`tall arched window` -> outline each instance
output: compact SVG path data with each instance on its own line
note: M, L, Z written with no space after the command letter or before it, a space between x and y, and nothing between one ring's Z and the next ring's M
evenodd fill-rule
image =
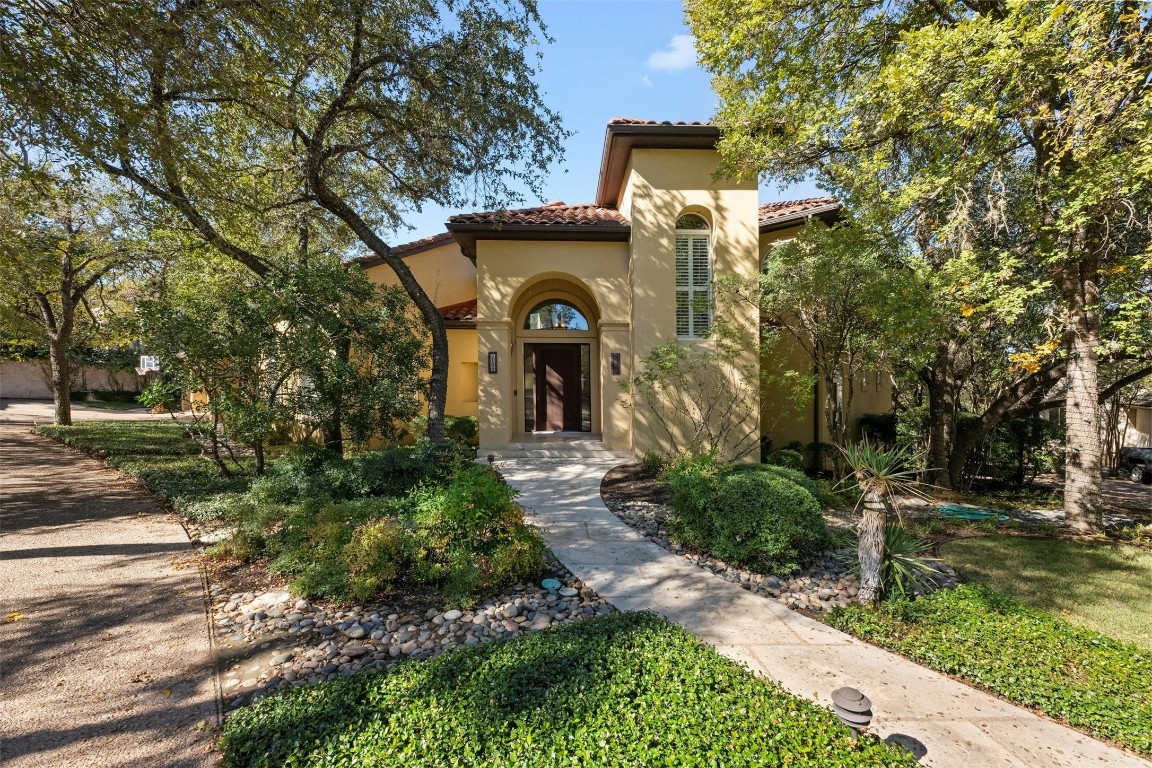
M711 261L708 224L700 215L686 214L679 217L676 222L675 250L676 260L676 333L679 338L694 339L706 336L711 326L712 316L711 275Z

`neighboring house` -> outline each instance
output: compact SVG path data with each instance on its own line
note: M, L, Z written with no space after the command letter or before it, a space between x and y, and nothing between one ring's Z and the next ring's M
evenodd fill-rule
M1152 390L1144 390L1123 407L1118 420L1118 430L1120 434L1119 447L1152 448Z
M683 436L657 428L651 413L626 406L621 385L654 347L676 340L688 345L708 345L707 332L714 319L724 317L758 333L759 315L749 302L727 301L711 291L715 279L725 275L754 279L771 244L793 237L811 217L832 223L840 209L832 197L760 205L756 183L717 179L719 130L712 125L615 119L607 128L595 203L580 206L556 202L530 209L465 214L451 217L445 233L396 248L447 320L450 362L447 414L479 416L481 454L507 450L532 433L573 432L600 438L607 449L640 456L648 451L675 452ZM779 392L759 391L738 432L756 435L769 432L777 448L794 439L805 444L825 437L819 392L801 408L782 408ZM873 375L858 382L851 423L863 413L886 412L891 406L890 378ZM811 374L812 364L798 349L783 347L770 363ZM374 283L396 284L395 275L378 257L358 260ZM745 358L732 363L742 371L760 370L755 345L749 345Z

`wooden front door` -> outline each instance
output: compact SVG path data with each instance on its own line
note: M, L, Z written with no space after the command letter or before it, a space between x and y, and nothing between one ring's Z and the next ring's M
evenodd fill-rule
M540 346L535 349L536 395L536 431L581 431L581 401L580 346L576 344Z

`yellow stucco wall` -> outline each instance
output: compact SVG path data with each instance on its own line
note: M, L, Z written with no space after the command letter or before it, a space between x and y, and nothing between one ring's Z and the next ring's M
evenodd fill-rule
M622 198L626 203L632 227L631 265L633 367L656 346L675 340L675 222L680 215L690 212L703 216L710 226L714 279L725 275L751 281L758 274L757 189L755 183L712 179L718 167L718 154L712 150L635 149ZM649 451L674 453L686 443L687 423L672 425L671 435L660 420L640 406L633 410L633 454L638 456ZM757 309L746 303L727 301L717 292L714 302L714 318L754 331L758 322ZM746 413L739 415L741 424L732 434L745 434L758 432L759 406L755 393ZM746 353L733 361L734 370L748 370L754 377L759 365L754 344L749 344ZM685 341L694 346L710 342Z
M476 299L476 269L472 262L461 252L458 244L453 241L445 245L405 257L404 261L437 307L444 307ZM385 264L378 264L366 269L365 273L373 283L385 285L399 285L399 281L392 269Z
M445 245L408 256L404 260L436 305L442 307L476 300L476 268L454 241ZM447 330L449 354L449 376L445 412L453 416L478 416L477 379L477 330L469 328L451 329ZM364 270L372 282L383 285L398 285L399 281L392 269L385 264L379 264Z
M619 380L609 374L610 353L621 353L623 362L630 358L628 331L630 308L627 243L597 242L481 240L477 242L478 350L482 364L479 376L479 405L486 418L481 420L481 451L503 449L523 428L523 343L548 341L592 344L593 432L601 432L607 448L628 450L631 439L627 414L620 402ZM565 297L588 312L590 324L596 324L585 334L560 332L528 333L523 328L524 315L540 300ZM497 374L487 373L487 352L497 352ZM626 363L620 378L629 375Z

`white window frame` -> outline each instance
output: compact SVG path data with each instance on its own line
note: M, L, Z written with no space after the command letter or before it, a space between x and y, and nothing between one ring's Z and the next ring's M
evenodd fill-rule
M676 335L679 340L699 340L707 337L696 332L698 316L698 295L703 294L706 301L707 311L705 334L713 328L714 314L712 286L713 280L713 250L711 246L711 233L709 229L675 229L675 239L674 258L678 259L679 244L684 237L688 244L687 283L681 283L679 266L674 264L676 274L674 322L676 326ZM692 255L694 242L703 242L707 250L707 275L703 286L697 284ZM680 308L680 296L683 291L687 293L688 334L680 333L679 322Z

